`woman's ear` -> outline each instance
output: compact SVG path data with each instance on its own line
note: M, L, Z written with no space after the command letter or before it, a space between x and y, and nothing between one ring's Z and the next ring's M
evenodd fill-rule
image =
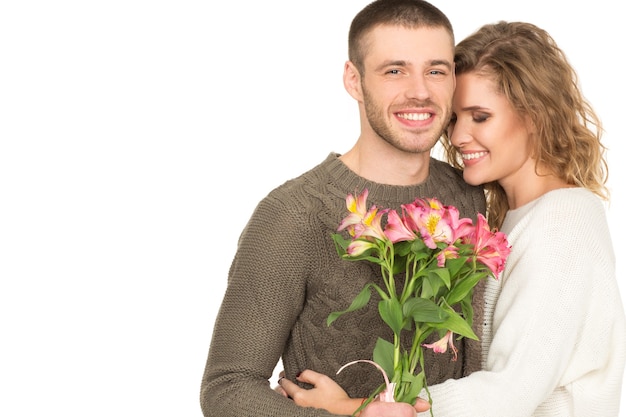
M344 86L347 91L353 98L359 102L363 102L363 96L361 86L361 76L357 68L351 61L346 61L344 68L344 72L343 76Z
M537 142L539 139L537 136L537 128L535 123L529 114L523 116L527 134L529 139L530 149L531 149L530 153L530 157L536 160L538 159Z
M537 132L536 126L533 119L532 119L530 115L526 114L524 117L524 121L526 126L526 128L529 134L532 135L536 134Z

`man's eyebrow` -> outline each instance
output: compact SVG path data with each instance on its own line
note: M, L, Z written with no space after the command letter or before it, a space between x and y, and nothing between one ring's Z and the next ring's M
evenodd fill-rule
M404 60L387 60L382 62L379 66L374 69L378 71L390 66L407 67L411 65L408 61ZM438 66L442 65L452 71L453 66L451 62L447 60L437 59L436 60L432 60L427 64L430 66Z
M392 66L405 67L409 65L407 61L403 60L387 60L382 62L379 66L374 69L377 70L381 70L387 67Z
M453 67L452 63L447 60L432 60L429 65L436 66L442 65L450 69L454 68Z

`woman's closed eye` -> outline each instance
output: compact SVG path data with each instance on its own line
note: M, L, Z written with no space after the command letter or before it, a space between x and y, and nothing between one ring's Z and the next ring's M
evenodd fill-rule
M475 112L472 116L472 121L476 123L480 123L484 122L489 119L490 115L486 113L480 112L476 113Z

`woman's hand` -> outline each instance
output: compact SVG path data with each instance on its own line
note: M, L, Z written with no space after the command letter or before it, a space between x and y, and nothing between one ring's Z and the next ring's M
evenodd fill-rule
M416 417L418 412L426 411L430 408L429 403L421 399L418 399L414 407L407 403L397 402L388 402L374 401L368 404L362 411L359 417Z
M347 394L336 382L326 375L310 370L305 370L295 377L298 381L310 384L314 387L310 389L303 389L293 382L285 378L282 371L279 376L278 386L274 389L283 395L290 397L298 405L325 409L333 414L346 415L351 415L360 407L364 400L363 398L352 399ZM368 404L361 412L358 417L414 417L419 412L427 411L430 407L429 403L419 398L414 407L406 403L389 403L376 400Z
M352 415L361 404L364 399L351 399L347 394L336 382L326 375L310 370L306 370L297 375L296 379L300 382L308 383L314 387L310 389L303 389L293 382L285 378L283 372L280 373L279 386L275 388L276 391L293 399L297 405L308 407L323 408L334 414L347 415Z

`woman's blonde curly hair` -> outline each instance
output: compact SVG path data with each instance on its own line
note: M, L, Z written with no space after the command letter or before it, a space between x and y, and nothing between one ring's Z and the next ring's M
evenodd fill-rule
M549 169L569 184L587 188L605 200L609 200L609 191L606 186L608 168L605 156L606 148L601 142L602 128L600 120L588 102L583 96L578 85L578 76L562 51L546 31L530 23L502 21L484 26L457 45L455 55L456 75L474 71L493 80L500 91L521 115L527 115L537 128L531 148L536 161ZM504 190L497 182L485 184L488 207L487 216L491 227L500 228L509 207ZM462 169L463 165L459 152L451 145L445 134L442 142L446 157L453 166Z

